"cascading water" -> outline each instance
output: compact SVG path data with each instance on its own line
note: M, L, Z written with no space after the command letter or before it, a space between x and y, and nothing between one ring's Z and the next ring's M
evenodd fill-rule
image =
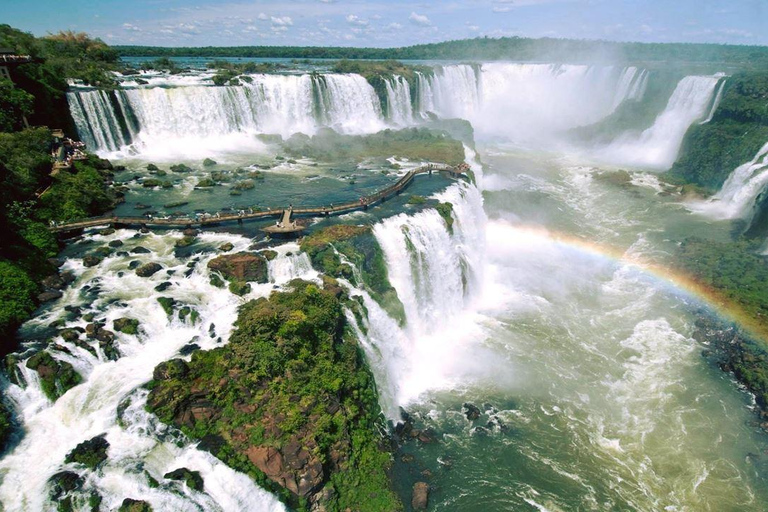
M133 142L145 145L170 144L175 140L220 140L224 137L240 134L276 133L286 136L299 132L313 134L319 127L327 126L346 133L369 133L385 128L378 97L373 89L362 76L349 74L307 75L261 75L250 75L251 82L238 86L188 85L188 81L180 82L180 86L124 88L115 92L116 102L110 101L109 93L102 91L77 91L68 93L70 108L80 135L93 150L114 151ZM193 143L185 143L185 147L195 147ZM123 135L128 130L130 137Z
M413 123L413 108L409 84L407 80L401 76L396 75L385 81L387 95L388 119L393 123L400 126L406 126Z
M634 67L618 68L608 66L490 63L481 66L457 65L437 67L433 76L418 75L418 113L434 112L442 117L460 117L471 121L476 130L485 135L510 137L519 140L550 136L574 127L594 123L611 113L624 101L642 99L647 85L648 72Z
M26 382L26 387L12 385L6 390L24 424L25 434L18 445L0 461L0 499L7 510L51 510L48 479L58 471L73 471L84 477L82 488L74 492L78 504L93 491L101 494L103 510L116 510L125 497L148 501L155 510L216 510L277 512L285 508L276 498L256 486L249 476L235 472L145 411L147 391L140 387L151 379L156 364L180 356L180 349L198 347L206 351L227 342L240 304L249 299L270 294L272 289L296 277L312 280L317 276L303 256L295 256L296 244L276 248L277 256L270 264L271 283L258 285L243 299L209 284L207 261L216 256L215 250L187 257L175 256L173 235L141 235L132 231L119 231L111 235L89 235L90 242L101 244L120 239L127 251L141 244L151 253L107 257L96 267L86 268L79 259L68 259L63 269L73 271L77 277L62 299L27 324L28 329L42 328L57 318L67 318L65 307L79 306L83 315L90 313L109 330L116 318L127 317L140 319L139 335L116 333L116 347L121 357L110 361L98 341L68 341L57 335L55 348L49 348L54 358L71 364L84 380L51 404L42 392L37 373L25 367L25 356L17 367ZM64 464L65 455L79 443L105 432L109 443L108 460L96 471L86 470L76 464ZM198 492L162 477L179 466L200 472L204 480L204 492ZM162 295L196 309L200 320L169 318L157 300ZM236 250L246 250L252 241L236 235L202 234L199 243L212 249L228 241ZM149 278L139 277L128 267L132 260L159 262L165 269ZM88 322L79 317L65 321L67 329L83 329ZM170 283L163 292L154 289L162 282ZM154 486L148 475L161 483Z
M466 184L456 184L434 198L453 205L453 224L451 233L437 210L428 209L414 215L401 214L383 221L374 227L374 234L384 253L389 279L404 307L406 324L402 327L365 293L361 291L368 312L366 330L358 332L377 376L383 408L391 419L398 420L398 407L408 403L430 389L450 387L465 377L467 350L473 349L468 339L482 339L482 331L475 320L473 305L481 289L483 266L485 213L482 208L482 197L476 187Z
M747 218L752 214L755 201L759 195L765 188L768 183L768 142L758 152L752 160L736 168L729 176L718 193L705 202L691 203L689 209L719 219Z
M630 132L623 134L608 146L595 151L599 159L613 163L666 171L674 163L686 132L693 123L707 115L716 88L722 79L721 75L714 76L687 76L680 81L668 102L664 111L657 117L652 126L639 134Z
M92 90L80 92L68 92L67 96L72 116L81 139L91 148L110 150L116 150L131 142L125 136L119 119L126 119L124 112L117 111L112 103L108 92L101 90ZM119 106L123 107L125 105L122 101Z

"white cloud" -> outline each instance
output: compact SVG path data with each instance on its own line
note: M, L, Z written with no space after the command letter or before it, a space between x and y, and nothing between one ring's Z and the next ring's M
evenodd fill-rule
M292 26L293 22L291 17L287 16L278 17L272 16L271 19L272 25L276 27L283 27Z
M480 27L476 25L468 25L468 29L471 31L479 31L480 29Z
M262 12L258 14L257 18L260 20L265 21L269 19L269 17L264 13Z
M370 23L366 20L362 19L355 15L349 14L351 15L346 16L346 21L351 24L361 26L365 26L369 24Z
M386 28L392 30L399 30L403 28L403 25L399 24L400 23L393 22L393 23L388 24Z
M142 30L141 28L137 26L130 23L124 23L122 26L124 30L128 31L141 32Z
M412 12L409 17L409 19L412 23L424 26L430 26L432 23L429 18L425 15L420 15L414 12Z

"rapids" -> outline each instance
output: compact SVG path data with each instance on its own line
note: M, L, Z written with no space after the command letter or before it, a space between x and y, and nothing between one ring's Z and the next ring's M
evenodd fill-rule
M384 100L361 76L333 74L252 75L252 83L212 88L209 73L151 78L145 87L129 81L114 93L78 88L69 93L70 107L81 137L98 153L124 159L129 174L144 174L149 158L171 161L184 151L245 165L277 149L255 135L307 133L329 126L346 133L371 133L386 127L414 126L433 115L468 119L478 134L478 145L464 148L477 183L457 182L438 190L416 182L412 191L452 204L451 228L435 209L412 210L404 197L339 221L371 224L405 317L391 318L355 277L343 282L366 306L363 318L347 313L375 376L385 417L397 423L403 409L438 435L437 444L406 443L398 455L412 455L415 462L394 465L395 486L406 490L429 470L432 510L575 510L760 511L768 501L766 436L753 425L753 400L700 354L706 347L692 338L693 325L700 314L715 314L710 305L617 255L637 256L665 264L683 237L700 234L728 240L729 226L689 214L648 170L664 170L675 160L687 128L712 118L726 79L719 75L681 77L651 126L623 132L608 144L575 146L567 131L605 119L626 102L644 102L654 73L635 67L490 63L435 66L434 73L418 74L416 85L397 75L384 83ZM207 264L222 243L232 243L235 251L249 250L256 227L244 226L236 234L206 233L187 251L173 247L180 233L88 232L62 254L76 279L62 298L42 308L20 331L25 340L16 369L27 385L5 383L23 430L0 462L0 498L6 510L54 510L48 479L60 470L76 470L84 476L82 501L92 489L104 496L103 508L116 509L125 497L145 499L157 510L278 511L285 507L245 475L233 471L143 410L153 367L195 344L205 351L228 341L239 305L298 278L319 280L308 257L293 243L279 245L269 267L270 280L242 298L210 285ZM58 318L68 327L84 327L89 313L109 326L126 315L142 322L138 336L116 333L120 358L112 362L100 347L93 353L56 335L50 352L82 374L84 380L52 404L43 394L37 374L23 364ZM710 206L726 219L740 215L765 184L765 149L734 173ZM306 184L333 199L339 181L325 180L309 162L270 168L267 182L286 198L304 193ZM154 204L203 197L192 207L221 208L235 200L212 192L192 197L193 181L168 192L131 188L129 196ZM63 463L65 455L79 443L105 432L110 445L106 465L94 472ZM83 266L84 251L120 239L126 251L142 244L150 254L111 255L93 268ZM168 317L156 299L162 295L193 307L200 314L197 323ZM206 484L202 493L162 477L180 466L201 472ZM130 270L133 261L162 263L164 270L145 280ZM605 177L614 165L628 166L631 180L620 187ZM466 401L480 408L481 419L470 422L461 411ZM382 176L379 169L360 169L352 176ZM163 282L172 283L163 293L154 288Z

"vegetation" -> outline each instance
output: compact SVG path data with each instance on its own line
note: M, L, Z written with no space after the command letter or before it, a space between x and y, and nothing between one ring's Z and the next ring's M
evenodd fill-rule
M226 57L324 59L408 60L412 59L487 60L540 60L549 59L557 61L590 62L600 59L618 62L674 63L679 62L708 64L713 63L725 63L731 66L763 68L768 64L768 48L753 46L677 43L632 43L546 38L538 39L517 37L483 38L458 40L396 48L304 47L253 46L237 47L182 47L178 48L135 46L116 46L116 50L123 56L151 56Z
M294 507L307 510L310 501L320 500L328 511L391 511L401 508L389 486L387 471L391 464L391 455L382 448L376 426L382 423L374 381L352 336L347 336L340 292L320 289L309 283L296 281L292 291L249 302L241 308L234 332L227 346L208 351L195 352L189 364L179 360L163 363L155 370L147 407L164 422L176 425L229 465L252 476L261 484L276 491Z
M40 386L45 395L52 401L56 400L70 389L82 382L82 378L69 363L57 360L51 356L51 354L43 350L29 358L26 363L27 368L34 370L38 373L40 380Z
M12 348L13 332L36 308L36 296L39 291L38 281L54 270L46 260L58 254L58 243L46 227L52 221L66 221L100 214L112 207L117 196L104 182L111 176L109 163L92 157L85 161L77 161L70 170L63 170L51 177L51 161L49 150L52 138L50 131L44 128L36 128L13 133L0 133L0 173L3 183L0 193L0 229L4 234L4 242L0 249L0 337L4 342L3 351Z
M768 140L768 71L759 72L740 72L727 79L721 102L712 120L705 125L694 125L686 135L680 157L668 174L669 178L677 182L698 184L710 191L716 191L736 167L750 161Z
M0 23L0 47L12 48L19 54L32 56L33 62L18 66L12 72L12 78L17 88L15 94L0 81L0 112L7 112L11 104L14 111L25 113L31 125L58 126L73 131L65 94L68 87L67 78L80 80L87 84L102 87L111 87L115 85L114 78L108 71L120 69L118 52L97 39L91 39L85 34L68 31L39 38ZM30 110L27 101L30 97L21 95L19 90L32 97L33 103ZM0 113L0 131L8 131L1 120L4 114ZM11 129L20 129L15 123Z
M370 135L343 135L329 129L322 129L312 137L301 134L295 134L283 143L283 147L287 154L296 157L306 157L322 161L333 161L346 160L358 162L366 158L387 158L395 156L417 161L421 160L446 163L450 165L459 165L465 158L463 145L444 132L420 128L412 128L401 130L386 130Z
M386 88L386 82L396 76L400 76L408 80L412 99L417 97L418 82L417 73L430 76L434 73L434 67L421 65L407 65L395 60L379 61L356 61L345 59L338 62L331 68L334 73L355 73L361 75L371 84L380 100L382 107L386 113L388 106L388 98Z
M755 336L738 332L731 328L721 332L711 340L722 357L721 366L735 375L756 397L764 416L768 421L768 347L764 341L758 340L754 336L768 339L768 286L768 257L759 253L761 243L757 241L743 240L732 242L718 242L696 238L688 238L680 247L677 257L678 265L686 271L694 275L699 282L712 289L728 303L735 304L743 314L739 322L748 326ZM710 332L721 327L710 327L703 331Z
M357 226L340 224L327 227L304 238L301 243L301 250L307 253L315 267L331 277L342 277L351 281L356 281L353 270L348 264L342 263L341 255L354 265L360 272L363 282L355 282L356 286L365 286L377 302L395 318L404 321L405 317L403 307L389 281L384 255L369 226Z

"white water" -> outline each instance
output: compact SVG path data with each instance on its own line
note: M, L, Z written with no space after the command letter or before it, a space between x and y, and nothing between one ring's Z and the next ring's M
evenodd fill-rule
M78 305L112 330L112 320L125 316L138 319L141 325L138 337L115 332L121 357L116 361L107 361L99 349L99 357L59 337L53 340L71 352L52 351L55 358L71 363L85 380L51 404L42 393L36 373L18 364L28 383L26 388L11 385L7 392L23 421L25 434L19 445L0 461L0 499L7 510L49 510L47 481L54 473L67 469L86 476L85 493L95 489L104 497L103 510L115 510L125 497L148 501L156 510L284 511L284 507L274 496L256 486L248 476L235 472L209 454L197 450L189 441L144 411L147 392L139 388L151 379L155 365L178 356L178 350L192 341L206 351L227 342L240 305L249 299L270 294L274 287L296 277L314 280L317 276L304 256L296 256L296 243L277 248L278 256L270 264L271 283L259 285L252 282L253 291L243 299L209 284L208 260L216 256L216 251L187 258L175 257L173 242L180 234L134 236L134 231L123 230L109 236L93 235L89 237L100 245L119 238L124 242L123 251L139 244L151 250L152 254L107 257L98 267L84 268L80 259L69 259L64 266L77 274L77 280L49 310L30 321L31 325L46 325L63 315L65 305ZM65 455L79 443L103 433L110 444L107 463L95 472L64 464ZM156 299L164 295L194 307L201 315L196 325L168 318ZM206 492L200 493L163 478L165 473L182 466L202 473ZM235 251L246 250L252 241L235 235L204 234L199 237L206 246L217 247L226 241L235 245ZM165 268L150 278L141 278L128 268L129 260L156 261ZM82 288L97 285L101 290L95 302L82 296ZM162 483L159 488L151 489L144 470ZM155 292L154 287L167 280L173 284L166 292ZM129 402L120 425L117 415L118 404ZM86 320L67 321L67 327L85 327ZM196 262L189 276L185 277L190 262Z
M768 143L766 143L755 156L752 160L736 168L729 176L723 185L720 191L705 202L690 203L688 207L693 211L705 214L716 219L725 219L748 218L753 212L753 207L758 196L765 188L768 183Z
M404 326L400 327L367 293L361 292L367 311L367 334L359 333L377 378L383 406L388 417L398 420L398 407L412 402L429 390L451 388L483 375L485 371L481 371L483 351L473 352L476 346L473 342L485 338L474 306L482 289L485 215L482 208L482 198L475 186L456 184L434 198L453 204L453 234L449 233L443 218L432 208L413 215L401 214L378 223L374 228L374 233L385 255L389 279L404 307L406 317Z
M408 126L414 122L413 113L413 108L409 84L407 80L401 76L395 75L392 79L386 80L385 84L387 93L388 117L391 122L399 126Z
M595 152L598 159L615 164L660 170L667 170L675 161L686 132L691 125L705 116L711 103L715 89L722 78L719 74L715 76L687 76L680 81L668 102L665 109L656 119L653 125L639 134L631 132L622 135L609 145Z
M459 65L438 67L432 77L420 77L418 105L420 113L431 111L442 117L459 117L469 120L481 135L509 138L518 141L529 141L554 136L571 128L596 122L611 113L623 102L629 100L639 101L643 97L647 83L647 72L634 67L620 68L604 66L494 63L486 63L481 66Z
M327 126L344 133L370 133L385 128L378 96L363 77L351 74L305 75L284 75L259 74L249 75L253 82L237 86L212 87L203 83L171 86L145 86L117 90L114 97L120 107L117 111L105 91L82 91L69 93L68 98L78 131L90 148L104 152L117 150L131 143L135 146L134 151L162 153L175 148L185 148L193 150L201 144L213 148L229 143L234 147L251 150L260 144L251 136L260 133L276 133L286 137L299 132L313 135L320 127ZM130 141L119 130L118 118L128 119L135 116L137 127L129 126Z

